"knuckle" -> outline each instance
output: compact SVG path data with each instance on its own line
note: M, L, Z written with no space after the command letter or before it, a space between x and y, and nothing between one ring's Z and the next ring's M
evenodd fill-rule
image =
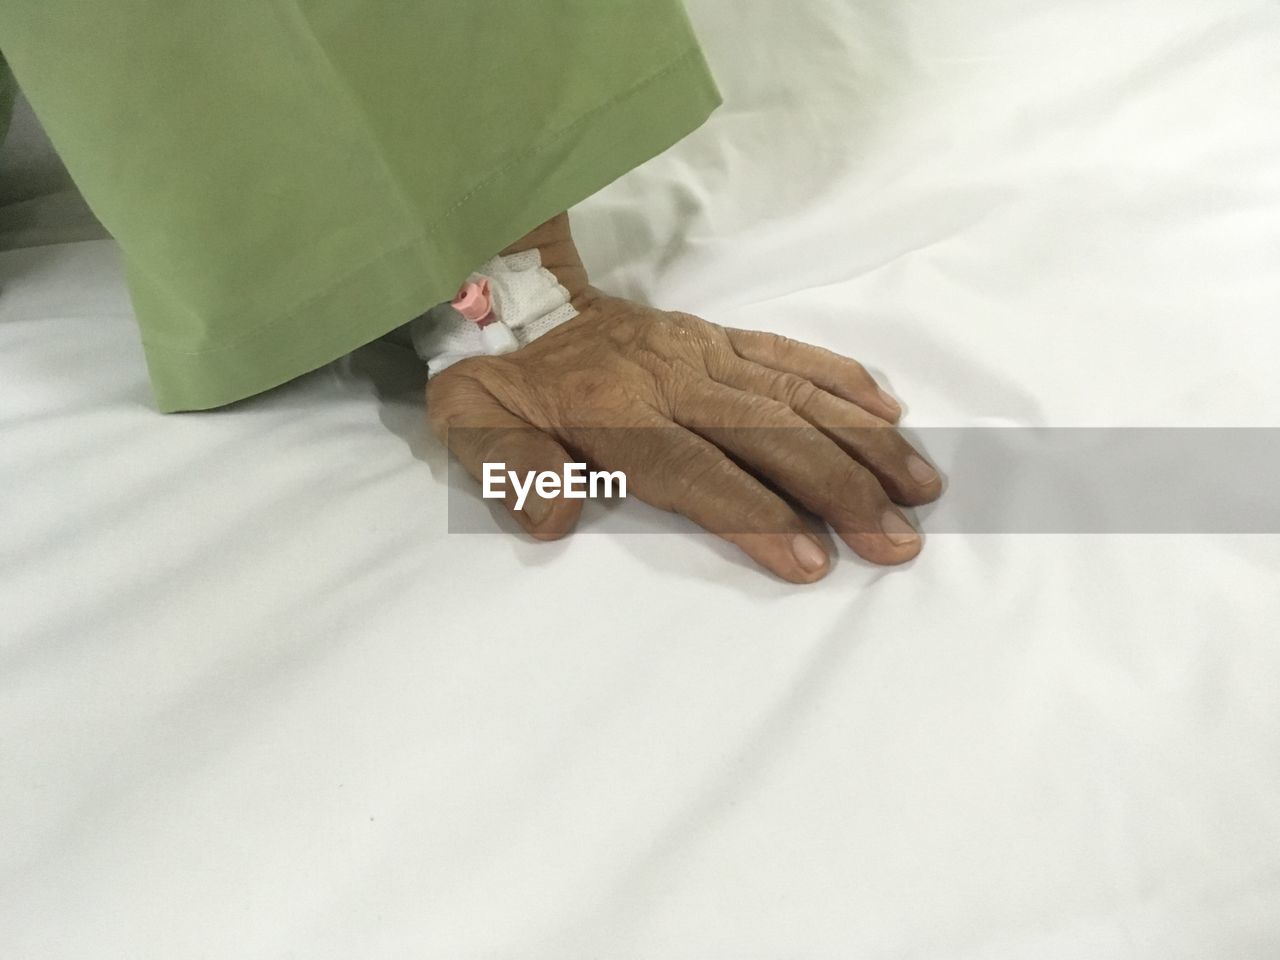
M661 356L669 352L671 345L675 339L674 326L664 315L651 320L640 327L634 341L634 346L640 351Z
M838 363L847 376L863 385L870 385L873 379L862 363L856 360L844 357L837 354L831 354L832 361Z
M843 506L847 512L858 512L879 498L876 493L880 489L877 482L866 468L852 460L848 460L834 473L829 493L835 498L835 502Z
M887 454L895 463L904 464L909 457L918 454L914 447L895 430L878 427L874 430L881 439Z
M655 312L647 317L640 329L637 343L643 349L662 355L668 354L690 342L696 325L696 319L689 315L664 312Z
M849 445L867 462L886 472L895 473L905 468L906 459L915 451L904 438L888 425L870 425L857 427L852 433Z
M654 474L666 491L668 500L676 501L695 495L702 498L715 500L717 495L736 486L737 467L724 456L697 447L669 451L655 463Z
M711 343L701 352L701 372L720 382L731 381L736 370L740 368L743 360L729 345L718 343Z
M725 480L732 471L730 462L725 458L700 449L694 449L676 454L672 458L674 470L674 475L678 477L682 485L703 486Z
M860 455L874 458L880 462L891 462L904 459L908 449L904 441L884 426L872 424L859 424L855 426L843 428L840 432L841 439Z
M624 314L609 314L597 319L594 333L601 336L604 342L615 350L625 350L638 342L645 332L645 324L635 316Z
M792 423L795 416L794 409L784 401L765 395L754 395L746 402L747 410L753 418L773 425L788 425Z
M793 352L800 345L798 341L786 336L777 334L769 334L761 341L761 345L769 357L775 361L781 361Z
M808 406L813 400L817 392L816 386L806 379L797 375L789 373L780 373L774 376L772 387L772 392L775 397L794 409L801 409Z
M696 329L701 331L707 328L715 327L715 325L698 316L680 311L667 311L660 314L678 328Z
M506 457L505 451L508 446L512 436L511 428L490 428L488 429L474 429L466 431L473 446L476 460L481 463L503 461Z
M708 355L716 350L733 352L727 333L717 325L691 314L671 312L656 312L645 329L642 343L647 347L656 351L696 359L697 366L705 368Z
M737 512L740 524L744 531L752 531L776 533L788 532L795 526L793 514L777 497L763 496L751 500L742 504Z

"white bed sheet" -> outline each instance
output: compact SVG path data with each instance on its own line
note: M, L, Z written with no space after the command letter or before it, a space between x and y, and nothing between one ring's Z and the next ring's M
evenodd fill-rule
M1280 542L1274 536L934 536L909 569L875 570L843 551L829 579L803 590L771 580L710 537L616 534L589 508L583 534L557 545L446 532L445 456L423 428L417 370L382 343L249 404L211 415L155 415L114 247L102 240L0 254L0 956L7 958L780 958L1273 960L1280 955ZM601 285L732 324L780 330L866 360L908 402L908 425L1277 426L1280 422L1280 7L1243 0L735 2L696 0L689 5L727 98L706 128L582 206L576 226ZM643 525L648 508L629 502L621 516Z

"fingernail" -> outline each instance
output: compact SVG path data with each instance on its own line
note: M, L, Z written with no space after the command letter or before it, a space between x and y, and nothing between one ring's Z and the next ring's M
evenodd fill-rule
M881 516L881 529L887 539L896 546L904 546L919 540L919 534L904 517L895 511L889 509Z
M792 552L800 566L808 573L815 573L821 571L827 566L828 558L826 552L812 539L803 535L796 535L792 541Z
M550 500L545 500L535 494L529 494L523 509L526 516L534 526L539 526L547 519L551 512L553 504Z
M891 395L883 389L878 388L878 393L881 400L885 405L889 409L897 416L901 414L902 410L900 403Z
M911 477L918 483L924 485L930 484L938 479L938 475L934 468L918 455L913 454L908 457L906 464L907 470Z

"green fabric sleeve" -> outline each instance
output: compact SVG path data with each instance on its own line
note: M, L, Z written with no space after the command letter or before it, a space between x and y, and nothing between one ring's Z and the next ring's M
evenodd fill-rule
M163 411L210 408L252 395L324 364L398 326L451 295L468 272L510 242L675 142L702 122L720 101L679 0L207 0L3 0L0 19L5 55L52 140L93 209L121 246L157 403Z

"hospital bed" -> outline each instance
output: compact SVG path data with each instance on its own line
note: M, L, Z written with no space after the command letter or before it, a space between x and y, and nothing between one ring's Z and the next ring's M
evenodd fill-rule
M1280 955L1280 539L1268 534L929 532L922 556L902 570L869 567L842 546L830 577L805 589L771 579L722 542L636 502L588 505L579 534L550 546L509 535L450 532L451 500L475 498L423 424L421 364L390 338L252 401L209 414L156 414L115 246L79 221L62 232L41 226L0 258L0 956L14 960L69 958L831 958L837 960L1276 960ZM970 1L815 0L756 4L691 0L689 7L726 99L706 127L575 210L576 233L598 286L736 326L774 330L860 358L907 404L906 428L1280 427L1280 6L1261 0Z

